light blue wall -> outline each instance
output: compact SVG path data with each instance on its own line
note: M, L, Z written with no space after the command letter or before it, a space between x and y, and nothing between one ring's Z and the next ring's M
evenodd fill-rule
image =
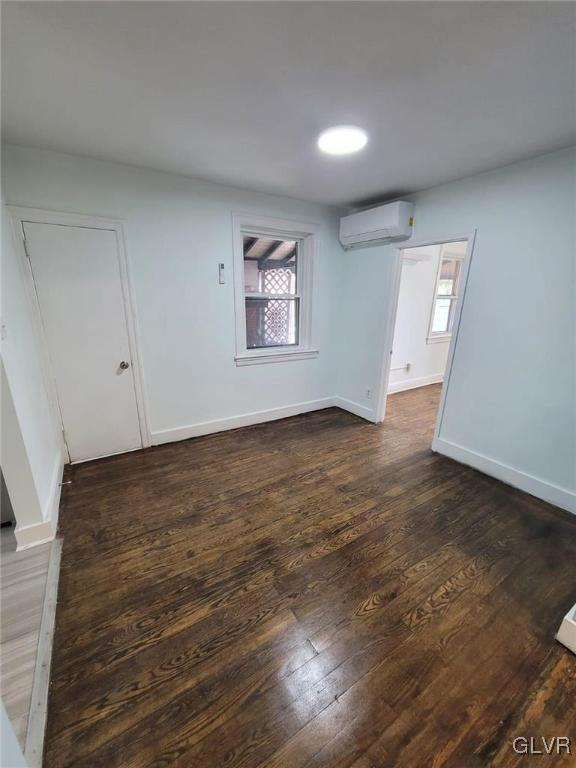
M440 437L561 488L576 490L575 411L575 277L576 149L568 149L420 193L412 198L416 204L414 242L478 231ZM340 373L340 395L366 405L365 390L376 385L382 366L382 341L385 337L394 267L392 246L348 253L345 258L344 277L348 298L341 321L344 365Z
M291 199L261 194L165 173L46 151L6 146L3 158L3 173L7 203L124 219L128 254L134 284L152 432L161 431L324 398L334 394L337 339L333 331L342 254L337 235L338 216L335 209ZM247 211L289 219L312 221L321 224L320 251L314 278L317 290L313 321L320 356L316 359L237 368L235 364L235 334L232 256L232 212L236 211ZM218 262L226 263L227 285L218 285Z

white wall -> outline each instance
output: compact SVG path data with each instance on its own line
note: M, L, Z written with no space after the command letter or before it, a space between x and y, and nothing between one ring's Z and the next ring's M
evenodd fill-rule
M2 204L2 344L3 382L2 464L17 523L16 534L19 546L24 546L38 538L45 539L53 535L56 530L61 475L63 466L62 445L58 426L54 418L41 365L40 348L32 320L32 304L27 293L24 275L25 263L14 247L11 224Z
M128 254L135 292L151 428L156 440L194 433L194 426L204 422L228 420L254 412L300 405L315 407L334 394L337 337L332 330L343 255L337 237L338 212L331 208L138 168L56 153L9 146L4 151L3 169L6 198L12 204L124 219ZM321 354L315 359L236 368L231 217L233 211L251 211L259 214L317 222L321 225L319 258L315 268L316 299L313 312L314 342ZM226 263L227 284L218 285L218 262Z
M409 253L414 258L407 258L407 252L403 251L401 276L393 343L393 350L388 389L390 393L442 381L448 355L449 339L444 339L432 343L428 343L429 326L439 264L441 245L410 249ZM403 367L410 363L410 369Z
M414 241L442 239L478 230L447 396L438 449L567 508L574 505L576 487L575 412L575 255L576 149L572 148L420 193L411 198L416 202ZM345 256L344 283L350 288L341 318L344 364L340 373L339 386L342 397L374 411L374 403L365 396L369 388L373 393L381 381L384 340L389 329L391 293L394 275L394 249L390 246L350 252Z

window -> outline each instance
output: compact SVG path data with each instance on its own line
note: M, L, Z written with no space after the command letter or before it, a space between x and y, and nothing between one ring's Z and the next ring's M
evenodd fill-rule
M451 335L457 301L459 297L460 281L463 261L466 251L467 243L462 241L457 243L448 243L441 246L438 272L436 283L428 338L429 342L446 340Z
M295 240L281 240L243 235L244 284L246 324L246 347L250 349L297 345L299 333L299 315L298 274L299 242Z
M310 348L311 281L313 252L315 247L315 233L309 226L283 221L235 216L236 361L238 365L260 363L315 356L318 352Z

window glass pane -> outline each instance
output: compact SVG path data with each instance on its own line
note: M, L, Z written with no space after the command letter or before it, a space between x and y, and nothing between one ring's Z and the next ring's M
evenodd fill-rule
M265 298L245 297L246 317L246 336L247 348L263 348L276 346L297 345L299 330L299 299L271 299Z
M250 294L260 293L265 294L287 294L296 295L297 288L298 241L282 240L270 238L244 235L243 239L244 259L244 285L245 293Z
M452 299L435 299L435 305L432 326L432 333L444 333L449 331L451 315L451 306L454 300Z
M438 295L446 295L448 296L457 294L457 288L458 280L461 264L461 260L454 260L444 259L441 266L438 287Z

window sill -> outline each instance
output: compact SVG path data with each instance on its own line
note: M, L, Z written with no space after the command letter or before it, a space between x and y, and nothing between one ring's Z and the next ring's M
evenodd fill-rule
M443 343L447 343L450 341L452 334L448 333L449 334L440 334L427 337L427 344Z
M315 358L319 355L319 350L303 350L298 350L269 352L238 355L235 358L236 366L240 367L245 366L272 363L302 360Z

